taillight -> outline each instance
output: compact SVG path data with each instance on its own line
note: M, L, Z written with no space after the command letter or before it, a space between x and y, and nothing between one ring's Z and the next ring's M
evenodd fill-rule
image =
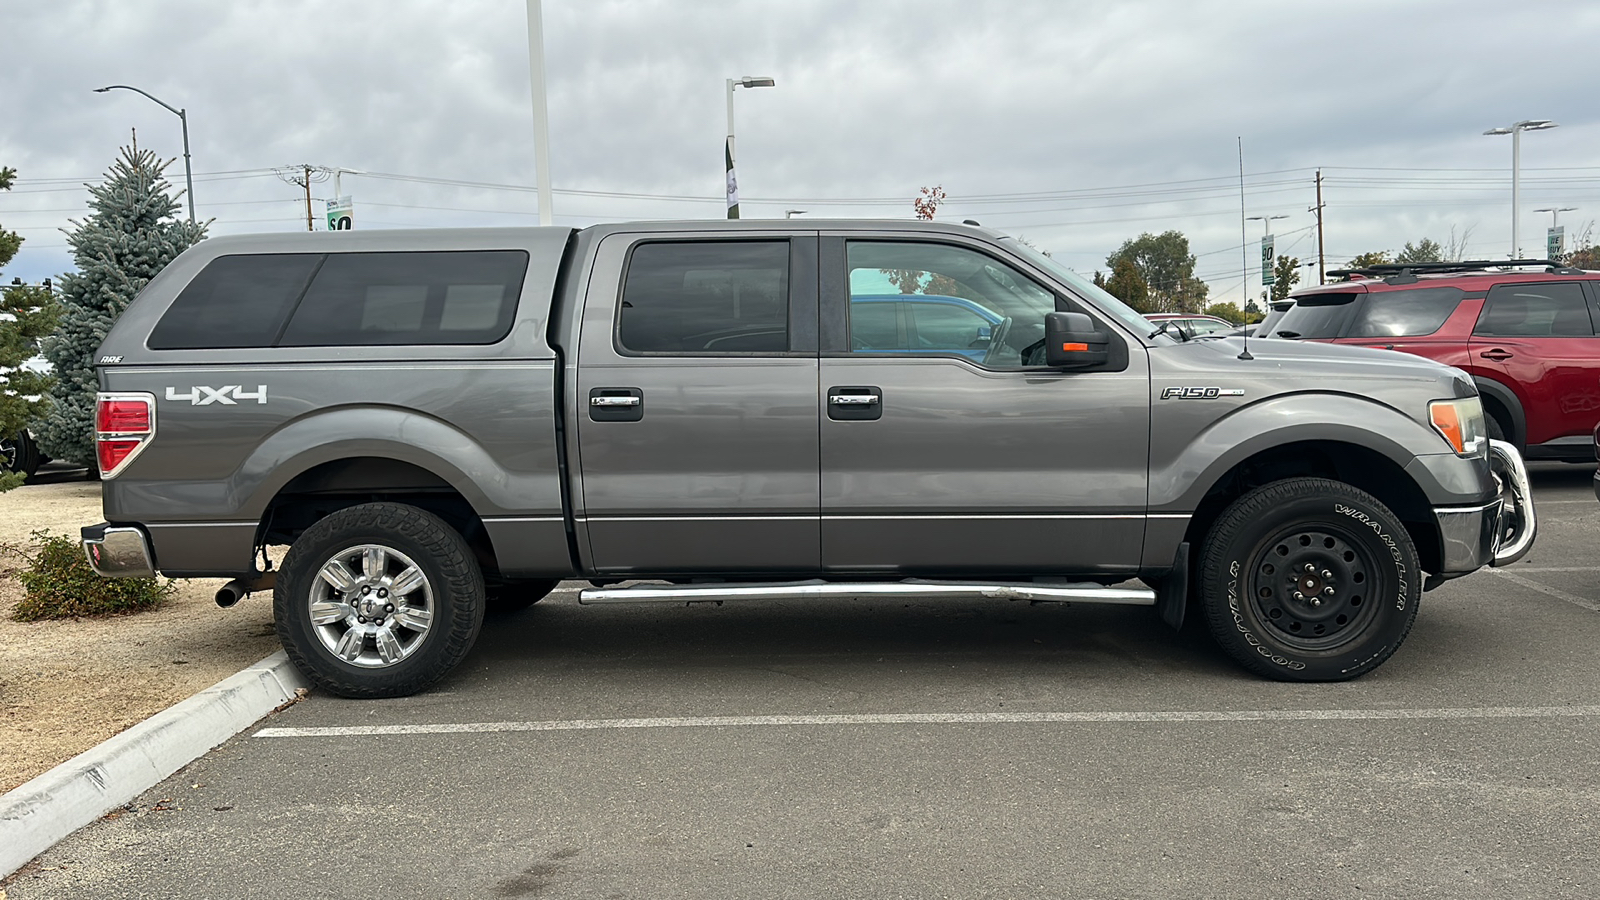
M97 394L96 416L97 458L102 479L114 477L149 443L155 432L155 396L148 393L102 393Z

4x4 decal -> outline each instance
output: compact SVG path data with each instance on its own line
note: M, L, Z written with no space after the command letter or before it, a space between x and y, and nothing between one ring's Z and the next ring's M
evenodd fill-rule
M241 385L226 385L220 388L214 388L207 386L194 386L185 393L180 394L175 386L166 386L164 399L170 401L188 400L193 406L204 406L216 403L224 405L236 405L237 401L254 399L258 404L267 404L267 387L259 384L254 392L246 392Z

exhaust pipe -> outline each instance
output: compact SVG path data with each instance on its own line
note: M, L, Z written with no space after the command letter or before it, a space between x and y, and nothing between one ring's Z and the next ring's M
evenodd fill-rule
M236 579L229 582L216 592L215 599L216 604L222 608L230 608L235 605L249 593L246 586L242 581Z
M276 579L276 571L260 573L249 579L235 579L230 581L217 591L214 599L219 608L231 608L251 592L273 589Z

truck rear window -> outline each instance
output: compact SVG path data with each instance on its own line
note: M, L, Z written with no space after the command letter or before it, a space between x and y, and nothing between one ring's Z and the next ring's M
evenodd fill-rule
M391 252L316 254L265 254L224 256L212 261L180 294L152 332L148 345L153 349L246 348L280 346L446 345L495 343L509 332L529 259L525 251Z
M263 254L224 256L213 260L184 288L147 339L151 350L270 347L322 259L323 254Z
M618 315L617 342L627 352L702 355L787 352L788 348L789 245L787 241L711 241L703 242L650 242L634 248L628 263Z

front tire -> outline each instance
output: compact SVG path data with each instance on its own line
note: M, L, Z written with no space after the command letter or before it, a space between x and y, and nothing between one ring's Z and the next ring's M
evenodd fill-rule
M1335 681L1351 679L1377 668L1396 651L1412 627L1420 600L1422 575L1413 541L1393 513L1376 498L1349 485L1321 478L1296 478L1273 483L1246 493L1223 512L1206 536L1198 573L1201 598L1212 634L1222 648L1252 672L1285 681Z
M332 693L351 698L397 697L418 693L437 682L465 657L476 639L484 617L484 582L470 548L457 532L433 514L399 503L368 503L337 511L313 524L291 546L274 589L274 613L277 633L289 657L313 684Z

